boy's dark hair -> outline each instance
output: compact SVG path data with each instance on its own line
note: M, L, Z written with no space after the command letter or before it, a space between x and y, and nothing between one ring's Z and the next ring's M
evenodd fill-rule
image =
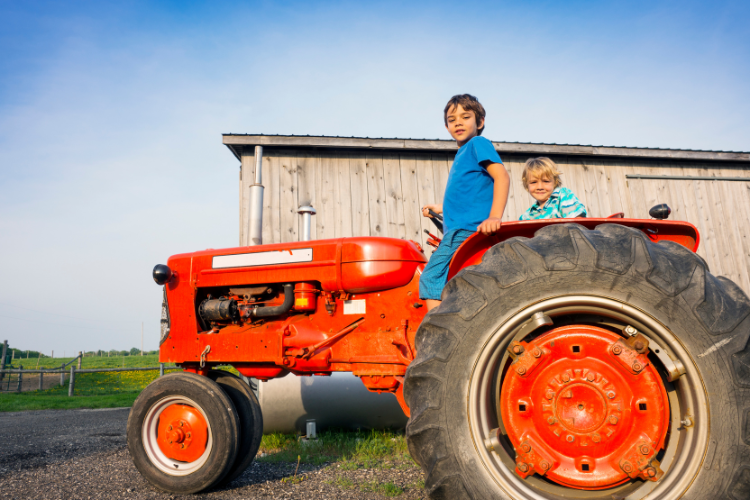
M480 119L484 121L486 114L485 110L481 103L477 99L476 97L469 94L460 94L452 97L448 102L444 110L444 122L447 127L447 115L450 109L459 105L461 105L464 110L469 111L469 110L474 112L477 121L478 123ZM481 135L484 129L484 123L481 128L478 129L478 135Z

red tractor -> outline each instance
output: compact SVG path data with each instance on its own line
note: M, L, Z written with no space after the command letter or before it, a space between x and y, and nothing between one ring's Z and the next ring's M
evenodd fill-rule
M260 406L249 386L230 373L211 368L229 364L246 376L262 380L289 375L326 376L336 371L353 372L370 391L393 393L410 419L406 429L409 451L426 473L425 486L433 499L608 499L749 498L750 485L750 354L746 346L750 329L750 300L732 281L711 275L705 262L695 252L700 238L693 224L657 219L591 219L508 222L493 236L474 234L454 255L441 306L428 314L418 295L418 282L427 258L416 242L387 238L357 237L212 250L176 255L154 269L154 279L165 288L160 361L177 363L185 371L167 375L150 384L136 400L128 420L128 447L138 469L156 488L175 493L194 493L231 482L251 463L258 449L263 426Z

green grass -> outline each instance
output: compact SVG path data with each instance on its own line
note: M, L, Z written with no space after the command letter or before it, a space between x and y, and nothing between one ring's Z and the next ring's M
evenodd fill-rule
M95 408L106 408L131 406L138 395L146 386L158 377L158 370L151 371L86 373L76 374L75 381L74 397L68 397L68 384L54 386L48 390L17 393L8 393L0 394L0 412L52 409ZM130 356L114 358L83 358L82 368L111 368L120 367L125 361L125 367L152 367L158 365L158 355ZM49 366L40 365L40 368L48 368L63 362L65 358L42 358L42 362L47 361ZM59 374L45 375L45 379L59 380ZM23 366L27 369L35 366ZM175 365L164 365L168 368ZM16 383L12 379L11 386Z
M152 355L138 356L97 357L95 356L82 358L82 369L93 368L143 367L157 366L159 362L157 353ZM62 363L67 363L74 359L74 357L67 357L65 358L31 358L15 359L12 364L12 368L17 369L21 364L26 369L36 369L38 364L38 368L51 369L59 369ZM164 365L167 366L174 366L174 364ZM69 370L69 366L65 368Z
M338 476L332 481L327 482L345 490L358 489L364 492L373 492L381 494L385 496L398 496L404 493L403 489L391 482L381 482L374 480L361 483L357 483L345 476ZM417 482L413 485L409 487L419 487ZM424 486L422 483L422 489Z
M111 395L82 397L72 397L42 394L35 392L12 394L0 394L0 412L10 412L34 410L63 409L88 408L105 408L130 407L139 393L131 393Z
M366 492L372 492L379 493L385 496L397 496L402 494L405 491L399 487L391 482L382 483L377 481L371 481L365 482L358 486L360 490Z
M361 468L392 468L417 467L409 455L404 437L401 433L390 431L373 431L364 432L330 431L319 433L317 440L302 441L294 435L276 433L263 436L260 452L266 454L257 459L262 462L296 462L299 455L301 463L319 465L326 463L336 463L344 470L353 470Z

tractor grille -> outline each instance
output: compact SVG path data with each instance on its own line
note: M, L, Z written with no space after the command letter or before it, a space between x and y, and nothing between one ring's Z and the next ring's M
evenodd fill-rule
M170 330L170 319L168 302L167 300L166 287L164 287L164 291L162 307L161 318L161 328L160 341L159 345L163 344L167 338L169 334Z

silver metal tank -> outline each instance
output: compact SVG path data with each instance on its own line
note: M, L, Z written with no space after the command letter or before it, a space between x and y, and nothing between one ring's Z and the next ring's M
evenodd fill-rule
M287 433L298 432L305 433L306 421L315 420L318 432L330 427L337 427L349 429L365 429L404 428L408 419L404 414L394 394L385 393L379 394L368 391L358 377L348 373L334 373L329 377L318 376L302 377L291 375L266 382L258 382L258 394L264 421L264 433L279 432Z

